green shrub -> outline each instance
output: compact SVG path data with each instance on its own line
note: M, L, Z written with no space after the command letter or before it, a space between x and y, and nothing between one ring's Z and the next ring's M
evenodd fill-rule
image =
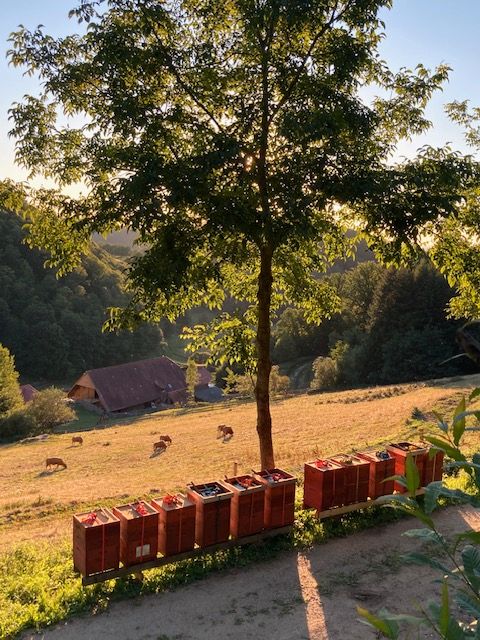
M23 411L16 411L0 421L0 440L19 439L34 434L37 428L37 424L33 416Z
M40 432L51 431L55 426L69 422L76 418L76 414L68 403L64 392L59 389L52 387L35 394L33 398L30 402L26 410L28 414L35 422Z

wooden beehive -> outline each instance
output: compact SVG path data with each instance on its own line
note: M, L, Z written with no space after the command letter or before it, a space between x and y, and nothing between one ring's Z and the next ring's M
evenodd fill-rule
M200 547L204 547L226 541L229 537L230 531L230 523L231 501L233 494L227 487L218 481L201 484L190 484L186 496L196 504L195 535L195 541Z
M314 508L320 512L344 504L345 494L345 471L342 466L330 460L318 460L310 462L304 464L304 507L309 508Z
M420 481L420 485L422 485L424 479L425 455L428 451L426 448L407 441L403 441L405 442L393 443L387 446L387 450L395 459L395 475L406 476L406 461L408 456L411 456L415 462L419 473ZM407 489L395 481L394 488L401 493L405 493Z
M158 537L158 550L163 556L168 556L193 550L195 542L195 524L196 504L190 499L182 494L177 494L174 500L165 498L153 499L150 504L159 512Z
M369 462L357 456L351 455L347 455L341 454L330 459L338 464L344 469L345 475L345 491L343 504L346 505L364 502L368 499L369 483L369 476L370 466Z
M395 458L389 452L385 452L390 457L386 459L379 458L375 452L364 452L356 454L368 461L370 465L369 470L369 481L368 498L375 499L384 495L389 495L393 493L394 489L394 481L388 479L395 475Z
M252 535L261 531L264 527L265 495L266 486L251 475L242 475L224 479L226 486L232 491L233 495L231 503L230 532L233 538L237 538Z
M265 528L277 528L293 524L295 513L295 500L296 478L292 475L278 468L264 470L254 474L257 479L266 486L265 497L264 524Z
M120 559L124 566L129 566L149 561L155 559L157 555L158 545L158 526L159 514L152 506L144 502L121 505L113 509L113 511L120 521Z
M431 457L430 453L430 449L428 449L424 457L424 465L422 482L422 486L426 486L431 482L442 480L443 472L444 451L437 450Z
M84 576L119 568L120 550L120 523L117 517L107 509L97 509L91 512L77 514L73 516L73 549L74 567Z

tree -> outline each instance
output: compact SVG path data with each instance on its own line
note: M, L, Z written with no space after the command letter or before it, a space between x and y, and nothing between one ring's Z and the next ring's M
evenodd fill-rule
M195 400L195 388L199 381L199 376L196 362L193 358L189 358L187 363L186 374L186 381L188 393L191 400Z
M399 255L412 257L424 227L455 212L467 180L472 176L471 162L445 150L424 149L417 159L394 166L390 159L398 140L425 131L429 125L423 114L429 98L449 75L445 65L430 73L424 67L392 73L377 56L382 25L377 12L391 6L391 0L108 0L84 0L70 14L89 23L86 34L53 39L39 27L31 32L24 28L11 35L10 61L42 79L41 97L28 96L11 110L18 161L32 171L55 179L60 187L83 180L87 191L76 199L59 191L41 191L31 195L30 242L51 252L49 263L62 271L76 263L92 232L106 232L121 226L137 231L146 251L132 261L128 278L133 300L125 310L112 311L110 324L129 326L139 320L173 319L201 303L220 310L227 296L240 301L232 313L223 312L211 323L188 331L192 349L209 346L216 361L242 362L248 372L256 372L257 427L262 468L274 466L269 391L272 316L285 304L300 307L307 322L319 322L337 309L339 299L327 282L318 277L336 258L353 253L353 241L345 234L348 226L366 235L378 253L390 261ZM370 83L385 89L386 98L376 98L368 105L359 96L359 87ZM74 122L64 125L56 115L77 116Z
M37 392L33 397L28 406L27 411L28 415L32 417L37 426L37 428L43 432L52 430L55 426L70 422L75 419L75 413L68 403L64 392L60 389L53 387Z
M23 405L23 401L18 381L18 374L15 368L14 358L10 354L9 350L0 344L0 419L4 418Z

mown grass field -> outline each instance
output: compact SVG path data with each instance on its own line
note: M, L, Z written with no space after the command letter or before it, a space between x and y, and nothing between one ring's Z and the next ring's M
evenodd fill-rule
M59 540L70 534L71 514L103 504L111 506L133 498L180 490L190 481L200 482L231 474L234 461L238 462L240 472L258 467L258 450L255 426L255 403L244 403L191 409L177 409L122 422L105 428L83 431L84 446L71 446L71 433L53 435L43 443L5 445L0 448L0 553L22 541ZM463 379L416 385L405 385L314 395L302 395L273 402L272 409L277 465L292 471L301 471L304 460L367 447L375 447L395 438L414 435L419 426L411 417L415 408L427 412L434 408L450 413L460 396L479 383L476 376ZM169 434L174 442L164 454L151 459L152 445L159 434ZM63 457L69 468L49 473L45 472L45 459L51 456ZM225 444L216 438L216 426L222 423L230 424L235 432L233 439Z

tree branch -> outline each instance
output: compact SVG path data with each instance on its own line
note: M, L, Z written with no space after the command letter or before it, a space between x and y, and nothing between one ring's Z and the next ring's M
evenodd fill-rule
M342 18L351 6L353 1L349 0L342 11L337 14L339 0L336 0L330 19L322 27L314 37L307 52L304 56L293 78L279 102L270 115L269 124L271 123L278 112L280 111L292 94L298 82L307 62L321 37L332 27L334 23Z
M209 108L205 105L199 97L197 97L196 93L183 79L179 71L176 67L170 54L166 46L159 36L156 30L156 24L151 20L150 16L144 11L144 16L151 27L153 35L160 46L165 56L167 64L167 67L177 81L180 86L185 92L194 102L209 118L216 127L223 133L225 133L225 129L216 118Z

